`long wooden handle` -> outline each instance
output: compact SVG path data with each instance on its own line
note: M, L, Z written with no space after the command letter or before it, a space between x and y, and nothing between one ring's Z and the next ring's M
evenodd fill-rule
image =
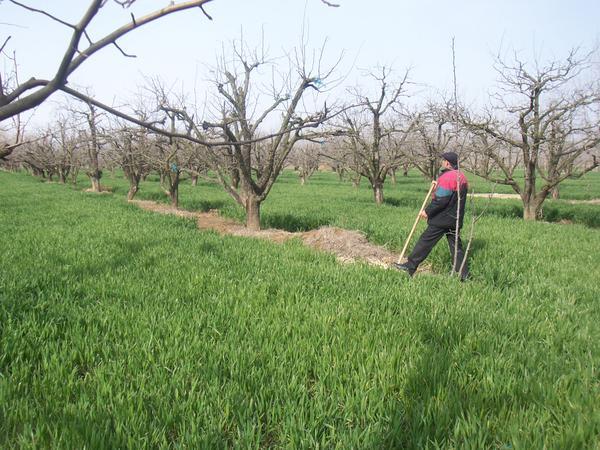
M433 190L436 185L436 181L432 181L430 188L425 198L417 216L410 232L405 243L400 256L397 263L401 263L404 258L405 253L416 228L422 211L424 210Z

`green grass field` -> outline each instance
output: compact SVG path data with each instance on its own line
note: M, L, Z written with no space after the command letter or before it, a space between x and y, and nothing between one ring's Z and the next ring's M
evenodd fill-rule
M313 448L600 449L600 261L599 206L548 203L563 216L570 213L580 224L527 223L514 217L519 203L495 203L477 226L471 262L473 279L465 284L447 276L451 259L443 242L430 255L434 273L409 279L400 273L359 264L341 265L332 256L309 249L296 240L281 244L198 231L191 220L145 212L125 201L127 183L118 177L102 180L114 188L114 195L88 194L64 185L42 183L28 175L0 173L0 448ZM428 185L415 174L386 190L387 204L376 208L366 184L356 191L329 173L319 173L302 188L293 174L286 172L263 207L263 226L298 230L329 224L364 231L372 241L399 250ZM202 182L195 188L186 183L180 191L183 209L219 209L225 215L241 219L244 213L217 187ZM563 196L599 198L599 174L591 174L586 194L566 185ZM154 180L143 184L138 197L165 201Z

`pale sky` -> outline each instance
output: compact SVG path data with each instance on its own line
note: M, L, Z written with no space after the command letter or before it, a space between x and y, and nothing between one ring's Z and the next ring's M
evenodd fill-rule
M493 86L497 74L492 70L493 55L502 49L504 54L518 53L523 59L532 60L535 54L541 61L564 57L572 47L580 46L588 50L597 43L600 36L600 0L397 0L338 0L339 8L329 8L317 0L215 0L205 8L214 20L210 22L198 9L179 13L133 32L119 42L124 51L137 55L136 59L125 58L112 46L95 55L70 78L70 82L82 86L91 86L97 98L107 103L122 102L131 98L136 87L144 83L144 76L159 76L168 83L180 82L186 90L192 90L195 80L206 79L206 64L213 63L222 43L239 37L241 28L248 42L257 44L263 31L270 53L276 56L298 44L305 16L311 41L317 47L327 38L330 58L335 60L343 50L346 56L339 72L349 73L344 85L364 84L357 69L392 64L398 75L408 67L412 67L410 80L440 90L452 91L452 69L451 38L455 37L459 94L468 102L485 103L487 93ZM0 0L0 42L11 35L8 51L16 50L21 81L33 76L51 78L70 37L69 29L38 14L25 11L4 0ZM165 0L140 0L128 12L110 2L97 16L89 30L93 40L128 21L130 11L138 16L167 5ZM31 6L43 8L64 20L75 22L87 7L88 0L61 0L45 1L21 0ZM49 105L36 112L35 123L42 123L52 117ZM433 96L422 91L419 97Z

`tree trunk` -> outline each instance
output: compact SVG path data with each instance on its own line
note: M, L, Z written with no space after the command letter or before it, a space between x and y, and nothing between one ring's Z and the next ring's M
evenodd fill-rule
M377 205L379 205L383 204L384 200L383 189L383 183L379 181L377 181L372 184L374 193L374 198Z
M526 220L538 220L541 216L541 207L543 200L538 198L535 193L536 191L536 181L535 164L531 162L525 165L524 183L524 187L522 195L523 205L523 218Z
M138 190L138 186L136 184L132 183L131 182L130 187L127 196L127 200L129 201L133 200Z
M305 185L306 181L306 176L303 174L301 174L300 177L300 183L303 187Z
M552 197L555 201L556 200L560 199L560 190L558 185L552 189Z
M396 170L390 170L390 174L393 186L394 184L394 187L397 183L396 172Z
M2 160L9 156L13 152L14 148L15 147L11 148L7 145L2 145L4 146L0 147L0 160Z
M71 183L74 185L76 185L78 176L79 169L80 168L76 167L72 169L71 174Z
M193 187L197 186L198 180L198 176L196 175L192 175L191 179L191 183Z
M533 221L538 220L542 218L542 203L534 199L527 202L523 201L523 216L524 220Z
M251 230L260 230L260 201L253 196L249 196L246 201L246 227Z
M129 190L127 196L128 201L134 200L133 199L138 191L139 187L139 183L141 178L141 175L137 173L132 173L126 170L126 174L129 181L129 186L130 184Z
M240 180L240 174L238 169L234 167L231 171L231 187L236 190L239 188Z
M100 178L96 173L89 175L92 187L93 188L91 188L93 192L101 192L100 182Z
M66 183L66 179L67 177L64 170L59 170L59 183L64 184Z
M171 187L169 194L169 196L171 203L171 205L176 208L178 207L178 184L176 184Z
M42 178L44 178L44 171L32 165L29 165L30 168L33 175Z

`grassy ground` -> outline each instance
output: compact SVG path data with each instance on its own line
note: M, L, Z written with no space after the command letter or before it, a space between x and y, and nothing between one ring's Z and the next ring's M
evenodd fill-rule
M0 448L133 448L156 447L213 448L600 448L600 307L600 234L587 226L524 222L498 213L488 214L478 225L471 261L473 280L465 285L447 276L451 257L441 243L430 257L437 275L424 275L411 280L399 273L360 265L339 265L332 256L309 250L296 241L282 245L197 231L191 221L144 212L125 202L126 183L117 178L104 181L115 186L115 195L86 194L62 185L40 183L27 175L0 173L0 408ZM372 240L399 249L427 186L415 176L388 190L388 203L377 209L366 186L356 191L327 174L319 174L302 188L291 174L285 175L263 207L263 225L301 230L327 224L364 230ZM241 218L242 212L217 188L205 184L181 189L182 207L193 209L219 208L229 216ZM154 182L143 185L140 197L163 199ZM585 210L597 215L597 207L582 206Z

